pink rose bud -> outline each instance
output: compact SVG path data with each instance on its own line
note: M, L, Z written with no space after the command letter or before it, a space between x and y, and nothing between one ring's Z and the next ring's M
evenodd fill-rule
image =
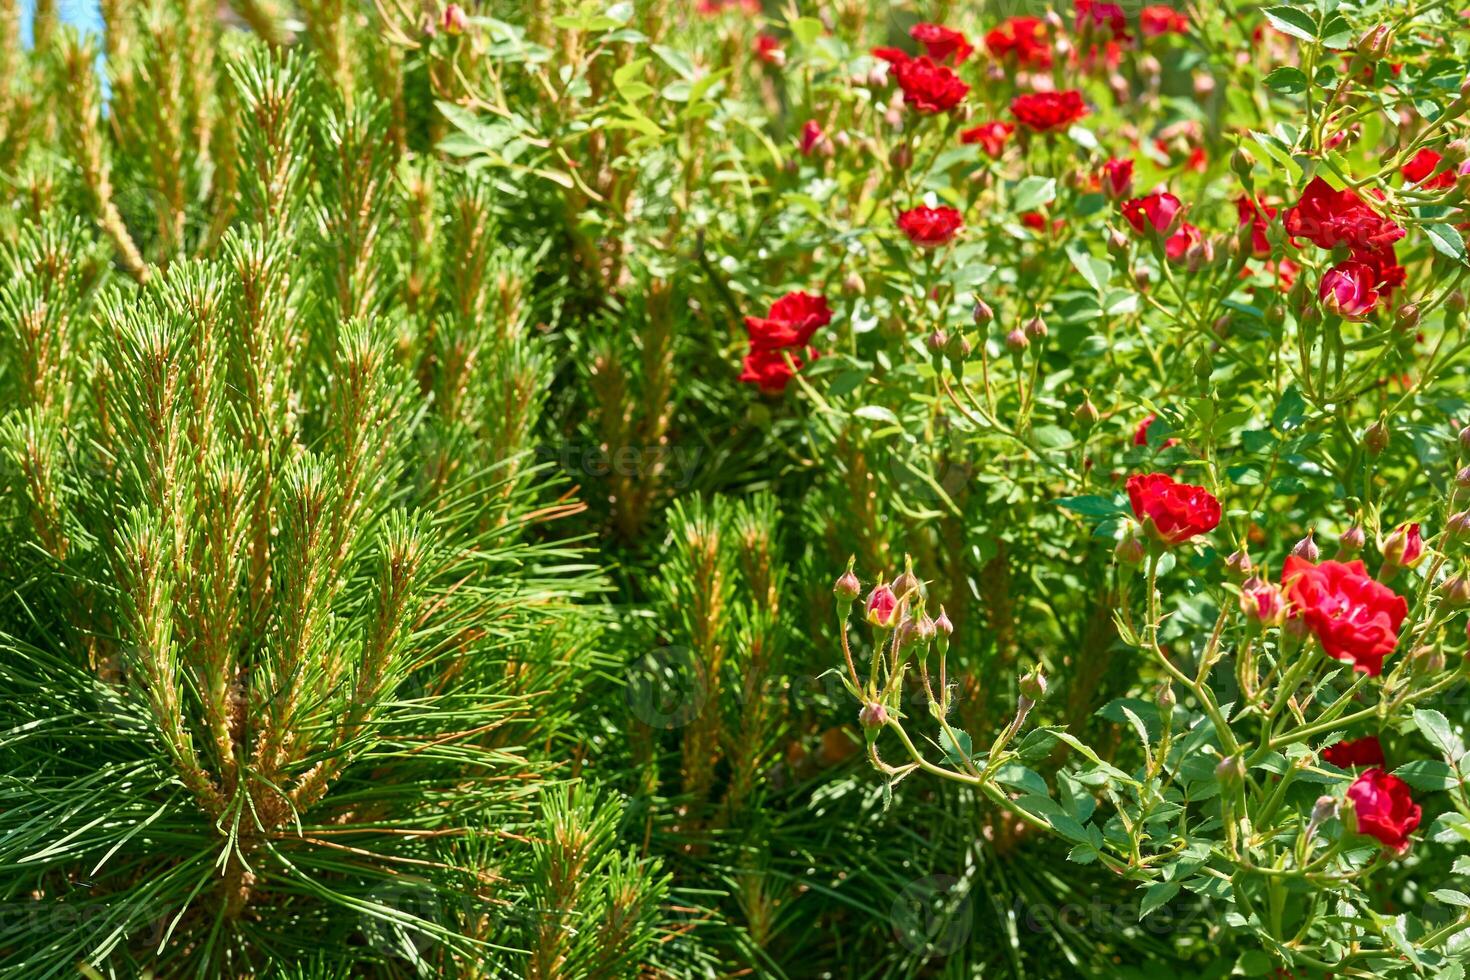
M955 628L941 605L940 615L935 619L934 624L937 636L943 638L947 638L953 634Z
M462 7L455 3L451 3L445 8L441 21L441 26L446 33L452 35L462 34L469 26L468 16Z
M1366 536L1361 527L1354 525L1345 531L1339 539L1339 551L1338 560L1350 560L1360 552L1366 545Z
M1364 449L1373 457L1380 455L1388 446L1390 439L1390 431L1385 418L1381 417L1365 430L1363 438Z
M1314 531L1310 531L1292 547L1291 554L1310 562L1316 562L1319 558L1319 549L1314 540Z
M983 300L977 297L975 301L972 313L974 323L978 326L986 326L995 320L995 315L991 307Z
M866 618L870 624L883 628L888 628L892 626L898 603L897 597L887 585L879 585L870 593L866 606Z
M1047 691L1047 681L1038 667L1021 677L1019 686L1021 696L1034 703L1045 699Z
M834 595L841 601L849 604L855 600L860 593L860 582L854 573L850 561L848 569L834 583Z
M1007 350L1014 354L1022 354L1029 346L1029 341L1024 331L1019 328L1014 328L1006 335L1005 344Z
M1447 540L1463 539L1470 534L1470 511L1461 511L1448 518L1445 530Z
M1049 332L1046 323L1038 315L1027 322L1024 329L1028 339L1038 341L1047 337Z
M1393 531L1384 542L1382 549L1383 558L1386 564L1402 568L1413 568L1424 556L1424 547L1418 522L1399 526Z
M1225 563L1228 571L1234 576L1241 578L1247 578L1252 574L1253 564L1248 554L1244 550L1239 550L1228 556Z
M905 571L893 580L891 587L895 594L901 599L916 598L922 595L922 583L913 573L911 567L906 567Z
M1250 620L1264 627L1280 625L1285 619L1287 603L1279 587L1258 579L1251 579L1244 584L1241 591L1240 604L1243 614Z
M1319 297L1325 310L1345 319L1356 320L1366 319L1378 304L1380 297L1377 287L1378 273L1373 267L1364 262L1348 260L1334 267L1324 274L1320 283Z
M864 705L859 714L859 724L866 729L873 730L880 729L888 723L888 715L883 705L876 703L869 703Z
M1456 485L1461 489L1470 489L1470 466L1460 468L1456 475Z

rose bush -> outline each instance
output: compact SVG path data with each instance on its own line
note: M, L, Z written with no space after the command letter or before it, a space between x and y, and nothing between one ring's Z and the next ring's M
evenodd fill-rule
M1470 18L1438 0L989 4L710 0L280 3L103 3L108 31L92 48L41 5L29 31L0 3L0 518L0 762L0 885L18 914L0 926L0 976L171 976L1098 976L1462 977L1470 941L1467 611L1470 606L1470 342L1465 321L1470 179Z

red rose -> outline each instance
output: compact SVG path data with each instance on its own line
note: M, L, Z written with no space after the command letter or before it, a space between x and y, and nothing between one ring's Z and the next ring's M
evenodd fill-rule
M1405 179L1424 188L1444 188L1453 186L1456 181L1455 168L1450 167L1437 174L1434 172L1442 165L1443 159L1441 154L1429 148L1423 148L1417 152L1413 159L1402 168L1401 172Z
M1049 132L1066 127L1087 115L1088 111L1080 93L1074 90L1059 92L1045 92L1025 94L1017 97L1011 102L1010 111L1021 124L1036 132Z
M904 95L904 101L922 114L934 114L952 109L963 100L971 87L946 66L939 65L926 56L892 63L892 70Z
M1109 158L1102 166L1100 182L1102 190L1109 200L1117 201L1127 197L1132 190L1135 163L1132 159Z
M1321 751L1323 760L1344 769L1364 766L1379 767L1385 765L1385 756L1379 740L1376 736L1367 736L1356 740L1338 742Z
M1316 564L1291 554L1286 558L1282 579L1292 605L1292 617L1299 616L1316 636L1329 656L1354 663L1354 669L1375 677L1381 674L1383 661L1396 647L1398 631L1407 615L1407 601L1386 586L1369 577L1361 561L1346 562L1328 561Z
M813 120L808 120L803 126L800 138L799 147L802 154L807 157L817 148L825 142L826 138L820 124Z
M968 145L979 144L987 155L993 158L999 157L1015 128L1013 124L1001 121L991 121L960 132L960 143Z
M960 212L946 205L935 208L920 206L901 213L897 219L898 226L913 243L923 248L935 248L951 242L963 224Z
M1182 222L1176 232L1165 241L1165 256L1172 261L1178 261L1185 258L1192 247L1203 243L1203 239L1200 229L1188 222Z
M1114 41L1125 41L1130 39L1126 16L1121 6L1115 3L1097 2L1097 0L1074 0L1077 32L1085 34L1089 29L1106 28Z
M1408 785L1401 779L1376 767L1361 773L1347 790L1346 797L1353 805L1353 822L1356 833L1375 838L1385 846L1401 854L1409 849L1409 835L1420 826L1422 809L1413 802Z
M764 63L779 67L785 64L785 55L777 38L769 34L761 33L756 36L754 45L757 58Z
M757 384L762 393L777 394L784 392L793 375L792 367L787 365L785 357L789 354L796 370L800 370L805 364L817 359L820 355L809 347L805 352L805 360L795 352L788 349L753 349L744 357L742 373L738 379L743 382Z
M948 61L952 56L955 64L963 63L974 50L963 33L932 23L918 23L910 31L910 37L922 44L928 56L936 61Z
M1166 5L1149 5L1140 10L1140 24L1142 32L1145 36L1156 37L1171 33L1187 34L1189 29L1189 19L1182 13Z
M871 55L891 65L896 65L910 60L910 56L900 49L888 47L875 47L870 50Z
M1319 288L1319 298L1325 310L1352 321L1364 319L1377 306L1380 296L1376 288L1377 271L1363 262L1348 260L1334 267L1323 275Z
M1133 440L1134 446L1147 446L1148 430L1157 418L1156 414L1151 413L1144 418L1135 429ZM1168 438L1161 447L1166 449L1178 444L1178 439Z
M1221 508L1218 500L1202 487L1178 483L1164 473L1130 476L1126 487L1134 515L1148 531L1166 546L1174 546L1214 529L1221 519Z
M1279 211L1258 198L1242 195L1236 199L1239 225L1251 224L1253 256L1257 258L1268 258L1272 252L1267 233L1270 222Z
M892 625L898 602L898 598L889 586L881 584L874 588L866 603L866 617L868 622L876 626L885 627Z
M801 347L807 345L816 331L832 322L832 313L825 298L800 291L793 291L786 294L772 304L766 317L746 316L745 323L753 351L769 351L785 347Z
M1144 197L1128 200L1121 205L1121 213L1136 232L1143 233L1149 225L1161 234L1169 233L1182 209L1182 202L1175 196L1166 192L1155 192Z
M1054 61L1046 23L1042 19L1033 17L1016 17L1008 20L985 36L986 47L997 60L1004 61L1012 57L1019 67L1041 70L1049 69Z
M1376 212L1351 189L1335 190L1318 176L1309 183L1297 205L1287 211L1284 217L1285 228L1291 235L1306 238L1321 248L1330 249L1342 244L1348 245L1353 251L1378 249L1390 246L1405 235L1404 229Z

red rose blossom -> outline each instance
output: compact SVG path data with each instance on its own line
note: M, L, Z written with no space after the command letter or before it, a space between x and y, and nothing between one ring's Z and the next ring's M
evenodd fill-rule
M1131 158L1110 158L1103 163L1100 178L1100 187L1109 200L1117 201L1126 198L1132 190L1135 164Z
M1354 251L1376 249L1389 246L1405 236L1405 229L1375 211L1351 189L1335 190L1318 176L1308 184L1297 205L1288 210L1284 217L1285 228L1290 235L1306 238L1318 247L1329 249L1345 244Z
M963 223L960 212L946 205L935 208L920 206L901 213L897 219L898 226L913 243L923 248L936 248L953 240Z
M1409 836L1419 827L1422 814L1421 808L1413 802L1408 784L1401 779L1379 768L1373 768L1361 773L1348 789L1345 796L1353 806L1353 822L1356 833L1375 838L1385 846L1402 855L1410 846Z
M785 55L778 38L766 33L761 33L756 36L754 44L755 54L760 61L778 67L785 64Z
M1161 234L1168 233L1182 211L1182 202L1173 194L1166 192L1155 192L1140 198L1128 200L1121 205L1121 213L1136 232L1142 233L1150 226Z
M1286 557L1282 579L1292 605L1292 617L1300 617L1321 643L1327 654L1335 659L1354 663L1354 669L1375 677L1381 674L1383 661L1396 648L1398 631L1407 615L1407 604L1404 598L1368 576L1362 561L1343 562L1327 561L1316 564L1294 555Z
M1058 92L1043 92L1020 95L1011 102L1010 111L1020 123L1035 132L1050 132L1067 127L1088 114L1088 110L1079 91L1074 90Z
M799 145L800 151L804 156L808 156L825 141L826 137L819 123L814 120L808 120L803 126L800 137Z
M786 356L790 356L795 369L799 371L804 365L817 359L820 354L809 348L805 350L805 358L790 349L753 349L744 358L740 381L758 385L761 392L767 394L779 394L784 392L793 375L792 367L787 365Z
M1322 750L1323 760L1343 769L1358 767L1382 767L1385 763L1385 756L1379 739L1375 736L1366 736L1352 741L1340 741Z
M988 33L985 38L985 45L995 59L1002 61L1014 59L1017 66L1037 70L1046 70L1052 66L1053 57L1047 24L1043 19L1032 17L1013 17Z
M1176 482L1165 473L1130 476L1126 487L1133 513L1149 532L1166 546L1174 546L1214 529L1219 523L1222 513L1219 501L1204 488Z
M1444 162L1441 154L1429 148L1423 148L1417 152L1413 159L1403 166L1401 172L1405 179L1426 189L1448 188L1454 185L1456 181L1455 168L1450 167L1437 174L1434 173Z
M1319 298L1325 310L1346 319L1355 320L1365 319L1378 305L1380 295L1376 288L1377 271L1363 262L1349 260L1343 262L1324 273L1319 286Z
M918 58L894 62L892 68L898 84L904 95L904 101L923 114L935 114L952 109L962 101L971 87L946 66L937 64L926 55Z
M960 132L960 140L963 145L979 144L987 155L993 158L999 157L1015 129L1013 124L1002 121L991 121Z
M910 37L924 46L927 55L937 62L949 61L952 57L955 64L963 63L973 51L973 47L963 33L932 23L919 23L910 29Z
M1267 234L1270 222L1278 213L1278 208L1269 205L1260 199L1242 195L1236 199L1238 219L1240 225L1250 224L1252 235L1252 255L1257 258L1268 258L1271 253L1271 246Z
M1165 241L1165 254L1168 259L1176 262L1186 258L1191 248L1204 242L1203 237L1198 227L1188 222L1182 222L1177 230Z
M1076 28L1079 33L1085 33L1090 29L1105 28L1113 41L1126 41L1131 38L1127 28L1127 19L1122 7L1116 3L1102 2L1095 0L1074 0L1074 8L1076 16Z
M1166 5L1149 5L1140 10L1140 25L1142 33L1149 37L1157 37L1171 33L1186 34L1190 28L1188 18L1182 13Z
M832 322L832 314L826 298L801 291L787 292L772 304L766 317L745 316L745 322L752 350L773 350L785 347L801 347L807 345L816 331Z
M1148 431L1157 418L1156 414L1150 413L1136 426L1133 438L1133 445L1142 447L1148 445ZM1178 439L1170 438L1163 443L1162 448L1166 449L1178 444Z

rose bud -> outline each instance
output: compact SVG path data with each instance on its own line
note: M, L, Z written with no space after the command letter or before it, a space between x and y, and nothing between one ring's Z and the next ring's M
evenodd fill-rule
M995 315L992 309L984 300L976 297L972 313L973 321L977 326L983 327L989 325L995 319Z
M850 294L859 295L865 293L865 282L861 275L856 272L849 272L843 279L843 287L844 291Z
M914 617L906 616L899 624L895 632L895 643L897 648L901 650L909 648L921 638L919 634L918 622Z
M935 621L926 615L921 613L916 624L916 635L918 640L926 643L931 641L936 637L937 629Z
M926 338L926 347L935 358L940 357L943 353L949 339L947 333L941 328L937 328Z
M1470 604L1470 581L1464 574L1456 574L1442 584L1440 588L1445 603L1455 609Z
M1121 563L1127 565L1140 565L1146 557L1147 553L1146 545L1139 535L1136 527L1131 527L1119 541L1114 550L1115 558Z
M1466 426L1460 430L1458 437L1458 441L1462 451L1470 453L1470 426Z
M940 614L934 621L937 638L948 638L954 633L954 627L946 613L942 605Z
M921 581L913 574L911 566L906 565L905 571L893 580L891 586L892 590L901 599L919 598L923 593Z
M1404 334L1415 332L1419 324L1421 316L1419 308L1416 304L1408 303L1399 308L1395 316L1395 329Z
M1398 777L1376 768L1365 771L1351 784L1346 794L1346 803L1342 817L1345 826L1354 833L1375 838L1386 847L1400 854L1408 850L1410 844L1409 837L1419 826L1422 812L1420 807L1413 802L1408 785Z
M1044 674L1037 668L1023 675L1019 683L1019 689L1022 697L1034 703L1044 700L1047 693L1047 684Z
M898 603L897 597L887 585L879 585L870 593L866 606L866 619L872 625L883 628L888 628L892 626Z
M1243 585L1240 597L1240 607L1247 619L1263 627L1280 626L1285 620L1287 605L1285 598L1279 587L1258 579L1251 579Z
M1233 153L1230 161L1231 169L1235 176L1248 188L1252 185L1253 180L1252 173L1256 162L1253 157L1244 146L1239 146Z
M451 3L445 8L440 25L448 35L461 35L469 26L469 20L467 14L459 4Z
M883 705L876 703L867 703L861 709L859 715L859 722L862 727L869 730L880 729L888 723L888 715Z
M1390 432L1385 417L1381 417L1365 430L1363 438L1363 446L1370 456L1377 457L1386 449L1390 441Z
M1167 713L1172 710L1176 703L1176 699L1170 681L1166 679L1159 684L1156 693L1156 703L1161 712Z
M1083 401L1074 412L1074 419L1085 428L1089 428L1097 423L1100 418L1100 413L1096 406L1092 403L1089 396L1085 394Z
M1470 511L1462 511L1450 516L1446 523L1445 534L1446 540L1455 540L1464 538L1470 534Z
M1356 49L1359 56L1366 61L1371 62L1379 61L1390 52L1392 40L1390 27L1385 24L1378 24L1371 28L1360 38Z
M1316 562L1319 558L1319 549L1314 540L1314 531L1310 531L1292 547L1291 554L1310 562Z
M902 143L895 146L890 152L889 161L892 168L896 171L905 171L913 164L913 150L907 143Z
M1345 531L1339 539L1339 550L1336 560L1350 560L1363 550L1366 544L1366 536L1361 527L1354 525Z
M1227 569L1232 576L1243 579L1251 576L1253 569L1253 564L1248 554L1243 550L1239 550L1230 554L1226 559L1225 564Z
M949 337L945 350L945 354L956 374L962 374L964 360L968 358L972 350L971 342L960 332L956 332Z
M1217 778L1223 786L1230 786L1237 785L1244 779L1245 773L1244 759L1239 755L1224 757L1215 769Z
M1129 253L1130 239L1119 231L1115 229L1108 234L1107 247L1109 252L1114 258L1125 259Z
M1025 334L1028 339L1038 341L1047 337L1049 332L1046 323L1038 316L1028 321L1025 326Z
M1445 658L1442 651L1436 647L1422 646L1417 648L1409 654L1409 665L1411 673L1421 677L1430 676L1440 673L1445 668Z
M834 594L840 601L850 604L855 600L860 593L860 583L853 571L851 559L848 568L834 583Z
M1024 331L1019 328L1014 328L1005 336L1005 347L1013 354L1018 355L1024 352L1029 346L1029 341Z
M1384 540L1381 550L1385 564L1397 568L1412 568L1423 559L1425 550L1418 522L1399 526Z
M1470 489L1470 466L1460 468L1456 475L1456 485L1461 489Z

